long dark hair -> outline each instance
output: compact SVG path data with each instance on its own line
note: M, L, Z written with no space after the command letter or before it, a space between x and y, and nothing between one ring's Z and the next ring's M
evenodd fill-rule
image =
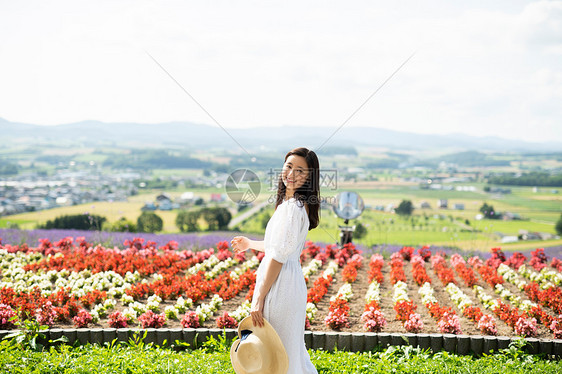
M294 195L295 199L300 201L304 205L305 202L308 206L309 230L317 227L319 223L319 214L320 200L319 189L320 171L319 162L317 156L313 151L303 147L299 147L288 152L285 157L285 162L289 156L294 155L303 157L306 160L308 168L308 175L307 179L302 186L295 191ZM275 209L282 203L286 193L286 187L282 179L282 173L280 173L277 192Z

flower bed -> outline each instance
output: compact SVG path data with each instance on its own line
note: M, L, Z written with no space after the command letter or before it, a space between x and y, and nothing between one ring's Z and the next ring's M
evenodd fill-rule
M136 238L127 239L120 248L108 248L90 243L80 237L62 239L58 241L42 240L34 247L32 242L22 245L0 244L0 329L16 329L18 321L29 319L53 327L65 328L76 327L129 328L156 327L179 328L184 327L235 328L240 320L248 315L255 276L260 257L250 253L234 256L225 242L219 242L213 247L198 251L182 250L172 241L162 245ZM364 255L351 244L339 249L336 245L322 246L308 242L302 256L303 274L308 280L307 330L317 331L455 333L559 338L562 334L562 300L560 263L556 258L548 259L542 251L535 251L529 259L516 253L508 258L497 248L489 259L476 256L467 260L458 254L449 257L442 253L431 254L430 246L419 249L404 247L385 260L380 254L371 255L367 268Z

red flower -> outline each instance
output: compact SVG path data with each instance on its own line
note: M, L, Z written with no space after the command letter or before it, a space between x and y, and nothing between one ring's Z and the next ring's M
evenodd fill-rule
M156 314L150 310L145 313L141 315L138 319L143 329L144 328L159 328L163 327L166 321L166 317L165 317L164 313L160 314Z
M335 300L330 302L329 313L325 320L325 324L332 329L338 330L344 327L349 327L349 323L348 319L349 313L350 308L347 301L343 299L337 298Z
M313 285L311 289L308 290L307 297L307 301L315 304L319 302L324 296L327 293L328 289L332 282L332 278L333 277L329 276L325 279L322 275L321 277L317 278Z
M216 322L218 328L236 328L238 325L237 321L232 317L225 311L222 315L222 316L217 317Z
M401 248L399 252L405 261L410 261L414 251L414 248L412 247L408 247L404 246L406 247Z
M196 313L195 311L188 311L184 316L182 319L181 323L182 327L187 328L196 328L200 327L200 323L199 318Z
M74 325L79 328L84 328L88 326L88 324L92 323L93 319L90 313L83 309L78 312L78 315L73 318Z
M394 308L396 312L396 318L394 319L404 322L409 319L410 315L411 314L416 312L417 306L413 303L414 302L410 300L408 301L401 301L396 303L394 307Z
M374 254L371 258L369 265L368 280L370 284L374 279L377 283L381 284L383 281L382 267L384 266L384 261L383 257L379 254Z
M109 326L113 328L124 328L128 326L128 322L126 317L119 311L116 311L109 315Z

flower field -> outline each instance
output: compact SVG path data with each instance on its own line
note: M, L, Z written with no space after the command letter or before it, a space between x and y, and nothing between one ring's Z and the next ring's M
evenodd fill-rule
M410 332L562 338L562 261L554 257L548 258L541 248L528 255L514 253L507 256L497 247L486 258L475 256L466 258L457 253L447 254L429 247L418 248L404 247L387 258L379 253L366 255L351 244L340 248L335 245L321 246L308 241L301 257L304 276L308 284L307 329L315 331L339 331ZM0 329L15 329L23 320L34 320L43 325L61 327L235 327L249 312L256 270L264 253L233 254L224 240L204 250L180 249L176 240L163 244L137 237L125 240L121 246L107 247L90 243L83 237L67 237L55 242L41 238L38 244L0 244Z

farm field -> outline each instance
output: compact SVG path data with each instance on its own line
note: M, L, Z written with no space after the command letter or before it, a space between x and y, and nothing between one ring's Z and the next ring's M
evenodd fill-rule
M138 195L130 196L127 201L103 202L94 202L33 212L23 213L0 218L0 227L7 227L10 223L17 224L23 229L31 229L35 228L37 224L42 224L57 217L62 215L81 214L87 213L91 214L95 214L106 217L109 222L114 222L123 217L135 222L140 214L142 213L141 209L146 201L154 201L161 192L146 192ZM163 211L160 210L156 213L163 219L163 232L169 233L180 232L174 223L178 210ZM217 192L214 190L202 190L195 193L206 200L209 200L211 194ZM182 192L169 192L170 197L174 199L179 197Z
M378 253L365 255L351 244L339 249L336 245L320 246L308 241L302 255L303 276L308 280L307 330L316 331L357 331L447 333L474 335L493 335L556 338L562 337L562 285L561 262L556 258L548 258L540 249L525 257L519 253L507 257L498 249L487 259L477 256L467 259L453 252L446 255L427 247L403 247L388 258ZM161 245L138 238L125 242L120 249L95 246L81 238L67 237L55 243L43 239L39 245L34 244L15 246L5 243L0 249L1 270L0 293L3 314L16 316L20 320L35 319L42 324L59 327L123 327L132 326L153 327L233 327L248 314L257 266L263 253L233 256L225 242L216 243L214 247L198 251L178 250L176 241ZM17 327L11 321L0 329Z
M506 251L561 245L562 239L553 239L541 242L501 243L501 235L517 236L522 230L555 234L554 226L562 211L562 198L547 188L538 189L535 193L531 187L511 187L512 194L497 195L484 192L481 185L475 184L475 191L424 190L413 184L407 184L394 180L383 182L340 183L336 191L324 189L321 193L327 200L343 190L355 191L361 195L367 207L363 214L350 224L362 223L367 229L367 235L354 241L367 247L383 244L424 245L429 244L454 247L464 250L479 250L501 245ZM154 201L160 190L151 190L128 198L127 202L97 202L9 216L0 218L0 228L16 224L23 229L32 229L41 224L60 215L89 213L105 216L109 222L114 222L123 217L135 222L141 212L141 208L146 201ZM310 240L329 243L339 241L339 225L343 225L343 220L337 218L331 209L322 209L320 227L309 234ZM493 205L496 211L518 213L524 220L475 220L484 201ZM271 215L274 210L271 206L238 225L237 230L263 235L265 215ZM403 199L410 199L415 207L412 217L402 218L395 214L374 210L378 206L398 205ZM179 210L163 211L155 211L163 220L163 233L179 233L174 221ZM189 190L208 201L212 193L225 193L224 189L218 188ZM439 199L448 199L449 207L459 204L464 204L464 210L440 209L436 205ZM230 206L233 217L239 214L234 203L228 200L223 205ZM184 190L165 191L174 199L179 197ZM259 204L270 196L263 190L255 202ZM429 203L430 208L420 209L422 201Z

